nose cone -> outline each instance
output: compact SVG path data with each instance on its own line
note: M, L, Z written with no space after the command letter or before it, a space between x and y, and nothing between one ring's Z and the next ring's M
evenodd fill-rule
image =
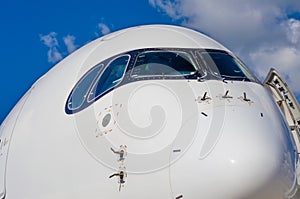
M186 159L175 165L171 173L172 184L177 186L173 186L174 193L183 194L184 190L178 186L186 184L190 187L186 191L187 198L199 198L199 196L207 199L214 198L231 199L252 198L277 199L267 194L277 195L277 196L286 194L292 187L295 181L294 168L294 154L293 149L286 136L285 128L280 125L270 123L272 115L268 116L256 110L251 111L245 109L234 107L226 110L223 124L219 138L215 142L214 149L204 158L199 158L199 151L198 149L197 160ZM184 173L182 169L184 166L179 164L186 164L186 169ZM196 149L194 143L192 150ZM178 193L177 190L183 190ZM175 182L176 180L181 182Z
M295 178L294 173L293 150L286 136L286 129L282 126L271 123L270 117L277 117L272 115L262 114L254 110L252 111L240 108L232 108L227 110L221 137L210 157L206 158L212 165L215 160L217 175L214 180L222 191L232 198L243 198L273 186L278 183L283 184L287 191L293 184Z

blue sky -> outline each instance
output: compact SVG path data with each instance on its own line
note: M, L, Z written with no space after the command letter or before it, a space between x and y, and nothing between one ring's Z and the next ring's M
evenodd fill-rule
M26 0L1 1L0 12L0 23L1 27L0 36L1 43L0 52L1 63L0 84L1 93L0 98L0 123L22 96L39 77L45 73L62 58L77 48L98 37L110 32L135 25L158 23L181 25L194 28L211 36L226 46L239 56L260 79L264 77L271 66L279 70L291 85L292 89L300 96L300 82L299 77L300 71L300 0L267 0L263 1L255 0L242 3L238 0L223 1L219 0L210 1L202 0L177 0L173 1L167 0L133 0L129 1L111 0L107 1L99 0L74 0L70 1L56 0L48 1Z

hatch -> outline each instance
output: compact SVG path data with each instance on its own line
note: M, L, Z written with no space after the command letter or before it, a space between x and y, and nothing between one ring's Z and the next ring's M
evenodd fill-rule
M290 89L288 85L285 81L279 74L276 70L272 68L269 72L264 82L264 86L270 89L271 92L273 97L285 118L288 124L293 136L296 145L299 153L300 149L300 110L299 105L293 93Z

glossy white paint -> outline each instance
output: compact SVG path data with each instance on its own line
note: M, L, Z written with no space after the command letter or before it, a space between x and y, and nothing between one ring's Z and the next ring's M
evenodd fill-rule
M0 165L0 192L6 191L6 199L17 199L108 198L112 199L123 198L181 198L193 199L202 198L240 199L253 196L263 189L274 185L277 189L277 182L284 184L285 189L279 192L289 198L297 190L295 173L296 161L295 147L284 119L269 92L260 84L254 82L209 80L205 81L189 80L156 80L138 81L126 84L113 90L85 109L77 113L69 115L65 113L65 105L70 92L81 77L90 69L100 62L115 55L133 50L147 48L190 48L228 50L218 43L202 34L186 28L162 25L150 25L121 30L93 41L67 57L36 82L3 123L0 132L1 140L7 140L7 144L1 148ZM112 174L123 170L126 174L124 186L119 192L118 177L109 178ZM119 161L120 156L113 153L121 148L125 150L124 161ZM104 117L110 114L111 119L103 126ZM223 98L227 90L232 98ZM247 93L247 101L243 100L243 93ZM206 91L208 98L201 100Z

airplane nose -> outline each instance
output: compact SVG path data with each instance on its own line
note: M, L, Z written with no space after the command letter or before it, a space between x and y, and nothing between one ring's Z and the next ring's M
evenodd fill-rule
M223 192L235 190L237 196L245 198L245 194L251 194L266 186L270 186L279 180L287 187L291 187L295 178L294 175L293 149L286 136L287 134L286 129L279 120L274 124L274 116L254 111L245 110L237 108L232 108L227 110L221 137L215 148L215 152L212 156L217 165L216 170L219 170L219 177L214 180L226 183ZM219 184L220 188L223 185Z
M207 199L212 198L235 199L248 198L252 198L259 193L265 194L266 190L272 190L270 194L287 192L295 184L294 165L294 151L286 136L286 130L280 121L278 124L271 123L273 115L261 114L261 112L245 110L237 108L232 108L226 111L222 128L221 126L219 138L215 142L213 150L205 157L200 157L198 152L198 160L194 162L193 166L183 172L185 176L181 176L183 179L194 178L198 185L194 187L194 192L189 198L196 198L200 196ZM180 172L178 167L174 165L173 172L178 174ZM283 186L285 190L279 190L278 184ZM193 174L187 175L188 171L193 171ZM176 184L174 176L171 183ZM201 151L206 144L203 144ZM181 180L181 184L186 180Z

